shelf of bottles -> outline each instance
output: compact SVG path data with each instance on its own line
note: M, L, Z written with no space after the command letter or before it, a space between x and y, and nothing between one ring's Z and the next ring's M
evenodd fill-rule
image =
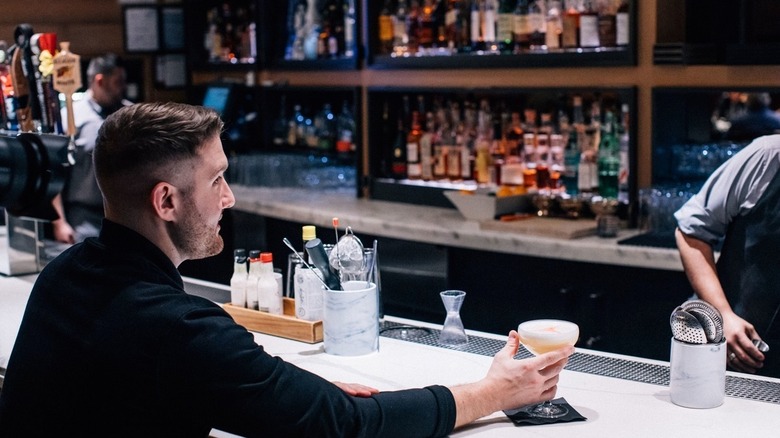
M441 193L445 190L472 190L484 188L496 193L532 193L544 190L552 194L594 195L620 199L628 216L636 191L636 153L634 129L631 120L635 110L635 88L580 89L576 88L484 89L453 89L369 88L368 97L371 191L373 198L447 207L453 207Z
M260 45L262 41L258 34L261 27L258 2L254 0L205 0L196 2L188 2L185 12L185 19L187 24L188 60L192 67L216 69L251 69L260 65L263 51Z
M346 191L357 195L359 191L359 157L362 152L359 126L360 102L359 89L347 87L264 87L261 92L262 140L248 153L235 157L235 162L231 164L233 182L247 186L291 187L311 189Z
M632 0L384 0L368 2L369 66L376 68L449 68L468 67L477 68L635 65L635 12Z
M355 69L358 65L358 32L359 0L288 0L286 1L267 1L264 6L267 17L267 27L266 32L269 67L289 70L310 69L326 70L333 69Z

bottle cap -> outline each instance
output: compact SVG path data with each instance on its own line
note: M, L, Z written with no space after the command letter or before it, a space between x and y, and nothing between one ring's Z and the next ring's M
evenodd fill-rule
M242 248L239 248L234 250L234 257L238 258L239 257L246 257L246 250Z
M302 237L303 241L308 241L313 239L316 238L316 227L313 225L306 225L302 227Z
M249 255L250 260L256 260L260 257L261 251L259 250L250 250Z
M273 256L271 252L262 252L264 253L260 253L260 261L263 263L271 263L273 260Z

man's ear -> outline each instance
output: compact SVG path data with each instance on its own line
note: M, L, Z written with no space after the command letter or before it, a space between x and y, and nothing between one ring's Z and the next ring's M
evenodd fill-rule
M158 182L153 188L150 195L151 197L152 206L157 216L166 221L174 221L176 217L177 198L179 194L177 188L171 184L166 182Z

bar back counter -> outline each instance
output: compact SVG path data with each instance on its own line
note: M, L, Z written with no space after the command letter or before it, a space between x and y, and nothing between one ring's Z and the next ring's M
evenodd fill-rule
M334 241L333 216L339 219L342 234L347 225L366 243L378 239L383 304L386 314L440 324L445 315L438 292L447 289L464 290L469 294L460 313L467 328L493 333L506 333L521 321L536 318L557 318L575 321L581 327L580 346L616 353L668 361L670 331L668 322L671 311L691 296L691 292L676 250L618 244L618 240L637 234L636 230L621 230L617 238L585 237L571 240L522 234L482 230L477 222L465 220L456 210L358 198L351 193L232 186L238 203L230 213L234 232L226 237L226 247L262 248L274 252L276 267L286 271L286 256L291 251L281 242L284 236L301 247L301 224L312 224L318 227L318 235L326 244ZM215 259L182 268L184 274L225 284L232 270L229 250ZM215 274L214 266L219 266L221 274Z

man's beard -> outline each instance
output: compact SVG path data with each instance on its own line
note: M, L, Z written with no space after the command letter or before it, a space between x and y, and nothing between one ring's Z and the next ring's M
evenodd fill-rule
M171 239L180 254L186 259L200 259L212 256L220 253L224 247L224 242L222 236L215 232L214 228L208 226L200 214L194 212L186 217L181 223L169 223Z

